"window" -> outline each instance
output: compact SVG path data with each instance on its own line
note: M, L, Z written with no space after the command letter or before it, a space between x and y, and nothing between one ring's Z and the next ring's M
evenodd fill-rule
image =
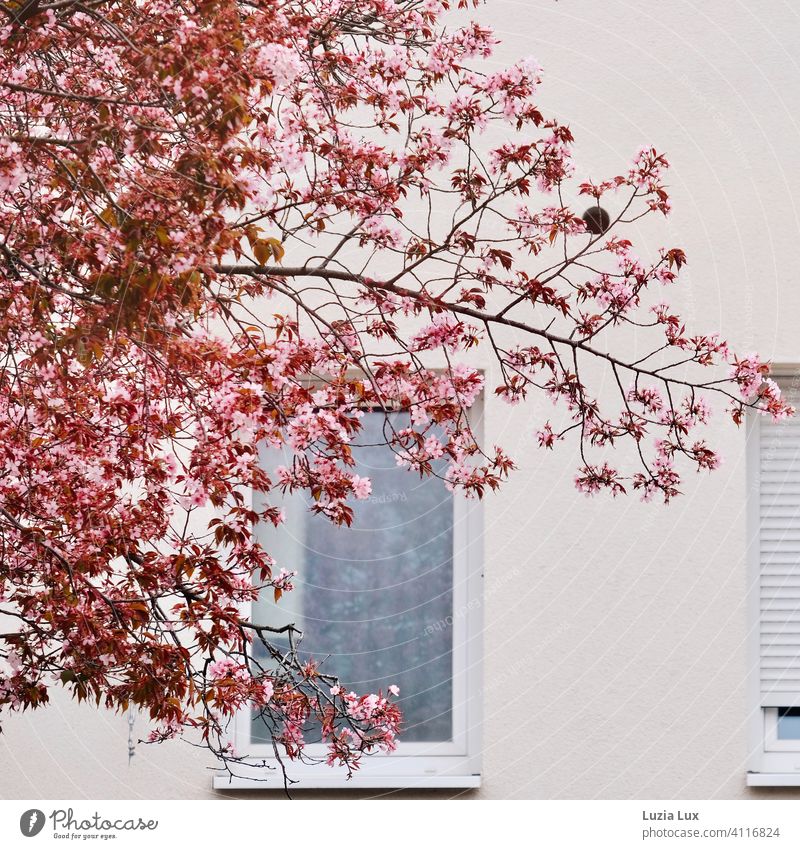
M800 752L800 708L774 707L764 709L765 727L765 752Z
M774 424L769 418L753 414L748 422L748 586L750 623L749 684L750 703L748 784L755 786L800 786L800 421L796 418ZM783 391L794 405L800 409L800 379L786 376L778 379Z
M383 442L384 413L366 412L353 454L359 474L370 477L373 490L367 499L353 502L354 520L352 527L337 526L309 511L306 493L296 493L283 499L286 521L280 529L262 527L266 547L282 567L298 571L293 590L276 605L269 594L253 605L253 619L277 626L292 622L305 632L300 652L319 661L348 688L364 694L398 685L405 726L395 753L365 757L353 778L347 782L345 770L318 764L289 763L290 776L300 782L294 787L467 787L479 785L481 613L480 503L449 492L440 478L419 476L397 468L395 454ZM258 717L243 714L237 719L234 744L238 752L269 761L274 755L268 731ZM216 787L265 787L264 781L233 780L225 776L215 779ZM291 458L273 450L262 452L263 461L270 470ZM392 414L394 428L409 426L408 414ZM306 752L321 755L325 747L309 742ZM275 787L282 787L282 773L275 769ZM267 774L259 768L258 779Z

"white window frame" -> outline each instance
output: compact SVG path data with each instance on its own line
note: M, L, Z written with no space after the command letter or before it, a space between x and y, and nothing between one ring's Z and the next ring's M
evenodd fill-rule
M452 740L441 742L403 742L401 733L395 752L388 754L373 754L362 757L360 768L349 779L345 767L330 767L323 762L309 764L283 758L292 791L307 789L361 789L476 788L481 784L482 681L483 645L483 506L480 500L455 491L453 499L453 609L451 630L453 635ZM213 776L213 788L220 790L264 790L284 788L284 775L271 745L251 743L251 711L241 710L231 723L230 740L237 754L247 756L247 761L233 766L234 778L222 770ZM311 757L325 759L325 744L308 744L303 751ZM471 410L481 422L482 406L478 400ZM241 607L243 615L250 617L252 605L246 604Z
M746 417L746 475L747 603L747 671L746 686L748 709L747 732L748 754L746 765L747 771L747 785L753 787L788 786L800 786L800 740L780 740L777 735L778 707L765 707L761 705L760 654L761 639L760 602L760 426L762 415L749 410ZM785 379L800 377L800 366L782 365L773 368L773 376ZM798 705L788 704L783 707L793 707Z

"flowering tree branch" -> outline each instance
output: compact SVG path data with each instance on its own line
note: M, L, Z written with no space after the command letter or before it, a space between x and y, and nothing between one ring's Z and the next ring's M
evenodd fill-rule
M293 564L277 564L261 542L260 525L282 525L281 494L301 490L331 522L351 523L353 499L369 497L370 483L353 465L363 409L406 412L411 425L384 429L401 466L425 476L444 462L447 486L477 497L498 487L514 465L501 447L481 446L470 428L469 408L485 388L511 404L543 391L556 405L534 438L547 449L572 436L580 456L575 484L586 493L638 491L643 498L678 496L683 468L714 469L719 457L701 436L717 397L739 423L747 407L779 419L791 413L757 355L736 356L719 336L691 331L657 291L676 284L687 258L674 246L642 258L629 237L633 221L669 213L665 156L647 146L618 174L599 182L575 179L569 127L542 114L536 104L541 70L530 60L490 73L483 66L496 40L479 24L446 28L446 0L60 0L6 1L0 21L0 505L0 611L12 624L0 634L0 708L19 710L44 704L54 684L116 710L139 705L157 724L154 741L193 728L232 771L241 759L225 740L228 720L247 705L261 713L280 762L305 757L308 727L327 745L327 762L355 769L364 753L392 750L402 719L393 693L351 694L322 664L300 660L297 629L252 621L241 611L264 592L278 600L292 588ZM293 458L285 467L263 468L259 444L285 448ZM626 355L632 336L649 340L646 354ZM610 375L615 392L599 397L600 380ZM571 204L591 202L593 215L579 215Z

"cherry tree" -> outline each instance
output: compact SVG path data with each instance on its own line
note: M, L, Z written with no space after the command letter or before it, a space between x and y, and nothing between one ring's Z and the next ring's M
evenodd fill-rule
M226 744L225 723L247 703L262 713L281 761L304 757L304 729L313 719L332 763L355 769L364 753L392 750L402 722L394 693L352 694L325 665L299 659L295 627L274 628L240 613L259 594L291 591L293 563L275 563L254 529L261 522L281 527L281 494L301 490L331 522L350 524L353 500L369 497L370 483L352 460L364 409L387 412L384 436L406 473L432 475L444 459L446 484L477 498L498 487L514 466L502 447L481 445L470 428L469 407L484 390L513 405L538 391L553 399L553 415L530 434L531 447L574 446L579 490L669 500L678 494L685 469L715 469L719 458L701 435L718 397L738 425L748 407L777 419L791 414L758 355L736 356L720 337L687 328L665 299L687 258L677 246L640 257L631 241L632 223L669 214L665 155L645 146L615 175L595 181L575 172L570 128L536 107L541 71L530 59L498 72L485 66L496 38L478 23L450 25L448 0L6 0L0 6L0 469L0 706L9 712L42 706L54 685L113 710L139 706L156 722L155 741L194 731L231 770L242 757ZM289 450L292 462L273 469L259 463L259 444ZM649 353L625 356L623 338L649 339ZM615 395L601 400L596 381L610 378ZM394 427L393 410L411 415L409 427ZM475 350L494 366L482 372ZM269 506L255 510L253 492Z

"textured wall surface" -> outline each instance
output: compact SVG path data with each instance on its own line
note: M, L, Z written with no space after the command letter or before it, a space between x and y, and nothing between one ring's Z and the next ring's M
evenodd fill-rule
M509 447L521 467L503 491L486 502L485 707L484 785L471 798L595 798L744 797L747 705L745 687L745 433L718 419L717 440L725 462L719 473L689 477L683 497L667 507L630 500L587 500L571 486L576 457L568 444L550 455L533 450L532 431L545 403L510 409L490 400L486 412L487 439ZM705 331L718 330L745 352L755 349L781 363L800 363L798 241L800 74L800 16L790 3L766 0L755 5L733 0L637 2L582 0L493 0L479 13L504 39L496 65L531 54L546 68L541 105L569 122L577 139L577 174L599 178L621 170L641 143L652 143L669 154L674 213L660 229L641 236L653 246L681 245L690 257L683 285L668 294L690 323ZM184 745L142 746L128 767L125 716L103 715L58 699L48 711L6 719L0 743L0 797L91 798L214 797L204 754Z

